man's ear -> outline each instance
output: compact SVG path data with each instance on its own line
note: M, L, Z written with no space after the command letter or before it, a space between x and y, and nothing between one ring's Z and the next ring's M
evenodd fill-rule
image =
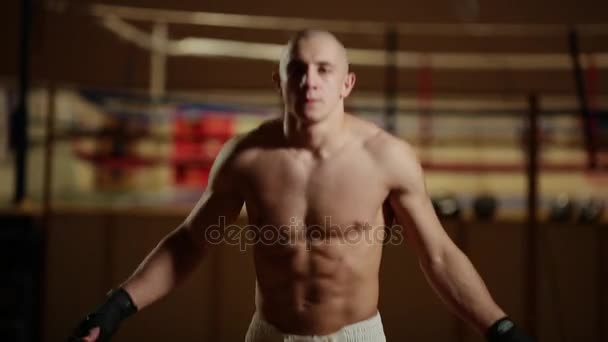
M356 80L356 76L354 72L349 72L345 78L342 91L341 94L342 98L345 98L349 96L351 92L354 87Z
M275 84L276 89L280 94L281 92L281 81L280 76L278 72L274 71L272 74L272 79L274 84Z

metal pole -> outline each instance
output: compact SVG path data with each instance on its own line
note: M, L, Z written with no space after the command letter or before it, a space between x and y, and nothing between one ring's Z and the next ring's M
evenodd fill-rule
M586 147L587 151L587 164L590 169L595 169L597 165L596 149L597 150L593 127L592 126L591 114L589 109L583 71L581 66L580 57L579 40L576 30L571 30L569 36L569 45L575 82L575 86L579 104L581 118L583 123Z
M528 156L527 173L528 196L527 201L527 234L525 234L526 257L527 277L525 298L526 312L526 319L525 317L526 328L532 336L537 337L537 291L538 277L537 273L538 251L538 177L539 170L538 163L538 120L539 108L537 94L531 94L528 99L529 105L529 121L527 141L527 152Z
M396 120L398 88L398 63L397 59L398 41L398 35L395 28L388 28L385 35L386 49L385 87L385 98L386 102L385 115L385 127L387 131L394 134L396 131Z
M43 177L43 186L42 201L43 217L45 227L48 227L47 220L49 218L50 214L52 198L52 187L53 165L54 148L55 138L54 132L56 111L55 113L55 101L56 93L55 84L51 82L48 88L48 101L47 108L45 146Z
M151 53L150 85L150 95L152 99L157 100L161 98L165 95L166 89L166 54L163 48L167 45L168 37L168 28L166 23L157 22L154 26L152 36L153 43L154 48Z
M53 164L55 140L55 134L54 134L56 115L56 88L53 79L54 76L51 71L51 82L48 88L48 98L46 124L45 149L43 175L42 209L41 228L40 262L41 266L40 273L40 278L43 284L46 283L48 269L47 268L46 259L48 248L48 241L52 227L51 223L52 217L52 199L53 177ZM39 334L44 337L48 328L46 318L44 314L47 302L46 290L42 285L39 296L40 300L39 329Z
M16 109L11 115L11 146L14 150L15 154L15 186L13 203L19 205L23 200L26 193L27 157L28 141L27 136L28 114L27 100L30 88L30 72L29 68L30 60L30 36L32 15L31 14L31 0L21 0L21 32L19 46L19 79L18 100Z

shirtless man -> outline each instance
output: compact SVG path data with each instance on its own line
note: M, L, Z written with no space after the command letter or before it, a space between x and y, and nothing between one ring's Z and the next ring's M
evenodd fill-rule
M210 248L209 229L234 222L245 203L250 222L261 236L266 236L262 227L280 227L277 241L258 240L253 249L257 277L256 292L256 310L245 341L386 341L378 311L379 273L385 225L384 207L388 207L404 231L405 238L416 252L422 270L435 291L451 309L490 341L532 341L513 324L493 300L482 280L468 259L449 238L437 218L425 187L422 170L412 147L375 126L344 112L344 101L355 85L355 76L349 69L345 48L330 32L307 29L296 34L287 45L274 78L284 103L284 115L280 119L268 121L252 132L229 141L216 159L207 188L190 215L151 252L129 279L110 295L104 304L77 327L72 338L84 341L105 341L114 333L122 320L166 295L189 275Z

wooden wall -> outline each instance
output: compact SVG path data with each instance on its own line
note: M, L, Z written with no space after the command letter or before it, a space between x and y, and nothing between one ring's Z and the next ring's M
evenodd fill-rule
M162 236L172 230L186 213L174 213L111 211L57 211L53 216L48 233L45 326L46 341L61 341L85 313L95 307L109 289L124 280ZM166 298L139 313L124 324L114 341L242 341L254 308L254 286L255 276L250 251L243 253L237 247L219 246L203 262L189 281ZM608 225L591 226L543 224L540 245L538 297L539 314L538 327L541 341L560 340L560 334L564 334L567 341L599 341L601 325L605 342L608 330L606 286L608 270ZM381 290L380 309L389 341L482 341L452 315L431 290L418 268L416 259L407 246L386 246L384 253L381 274ZM525 266L523 243L524 224L511 222L493 224L446 222L445 227L471 258L499 304L517 320L523 322L526 306L524 302ZM598 320L603 309L603 322Z

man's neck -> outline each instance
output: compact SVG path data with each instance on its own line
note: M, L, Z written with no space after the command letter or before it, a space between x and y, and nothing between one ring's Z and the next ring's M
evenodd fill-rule
M348 119L346 113L342 112L333 114L324 121L308 124L298 121L294 116L287 114L284 115L284 133L288 142L298 147L310 150L316 155L322 156L327 156L342 146L344 142L344 137L345 127Z

